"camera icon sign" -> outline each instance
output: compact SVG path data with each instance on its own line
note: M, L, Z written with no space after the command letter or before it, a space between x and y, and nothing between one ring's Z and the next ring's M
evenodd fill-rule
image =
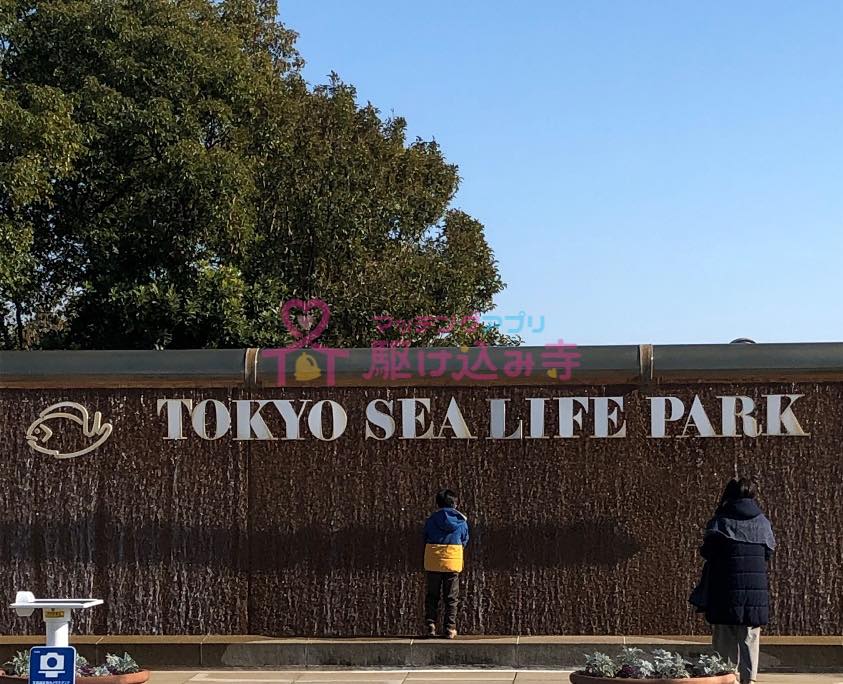
M48 645L46 646L33 646L29 652L29 684L76 684L76 674L77 652L73 646Z
M40 674L49 679L53 679L57 678L64 673L65 667L65 659L64 655L52 651L40 655L39 660L39 665L38 669Z

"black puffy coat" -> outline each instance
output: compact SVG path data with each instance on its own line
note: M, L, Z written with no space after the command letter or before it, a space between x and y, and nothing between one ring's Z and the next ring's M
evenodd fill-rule
M769 527L760 509L752 499L739 499L725 504L718 509L717 516L710 524L700 551L708 563L708 575L707 598L705 614L708 622L712 624L737 625L756 627L768 624L770 615L767 566L772 550L769 544L739 541L741 534L733 535L711 530L740 527L746 521L762 522ZM717 518L726 518L720 522L726 524L716 525Z

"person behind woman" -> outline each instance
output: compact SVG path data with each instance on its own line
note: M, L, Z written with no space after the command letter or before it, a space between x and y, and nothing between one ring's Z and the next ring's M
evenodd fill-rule
M728 657L738 665L741 684L755 683L758 667L760 631L770 620L767 565L775 546L775 541L771 525L754 500L756 493L754 483L748 479L732 480L727 484L714 517L707 525L700 553L708 561L705 609L706 620L713 626L713 647L721 656Z

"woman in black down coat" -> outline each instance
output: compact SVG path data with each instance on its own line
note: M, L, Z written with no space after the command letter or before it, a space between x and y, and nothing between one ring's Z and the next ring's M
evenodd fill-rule
M768 623L770 613L767 568L767 564L775 547L775 540L770 523L755 502L755 488L752 480L741 478L727 484L714 518L708 523L700 552L707 562L707 582L705 604L706 619L713 627L713 645L716 651L738 664L741 684L748 684L756 680L758 667L760 628Z

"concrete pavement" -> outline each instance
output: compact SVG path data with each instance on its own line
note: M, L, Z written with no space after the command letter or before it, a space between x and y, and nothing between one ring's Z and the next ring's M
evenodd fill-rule
M150 684L360 684L536 684L567 683L569 671L527 670L461 670L379 670L363 671L341 670L296 670L276 671L258 670L236 671L231 670L215 671L158 671L152 673ZM779 673L761 675L757 684L843 684L843 674L799 674Z

